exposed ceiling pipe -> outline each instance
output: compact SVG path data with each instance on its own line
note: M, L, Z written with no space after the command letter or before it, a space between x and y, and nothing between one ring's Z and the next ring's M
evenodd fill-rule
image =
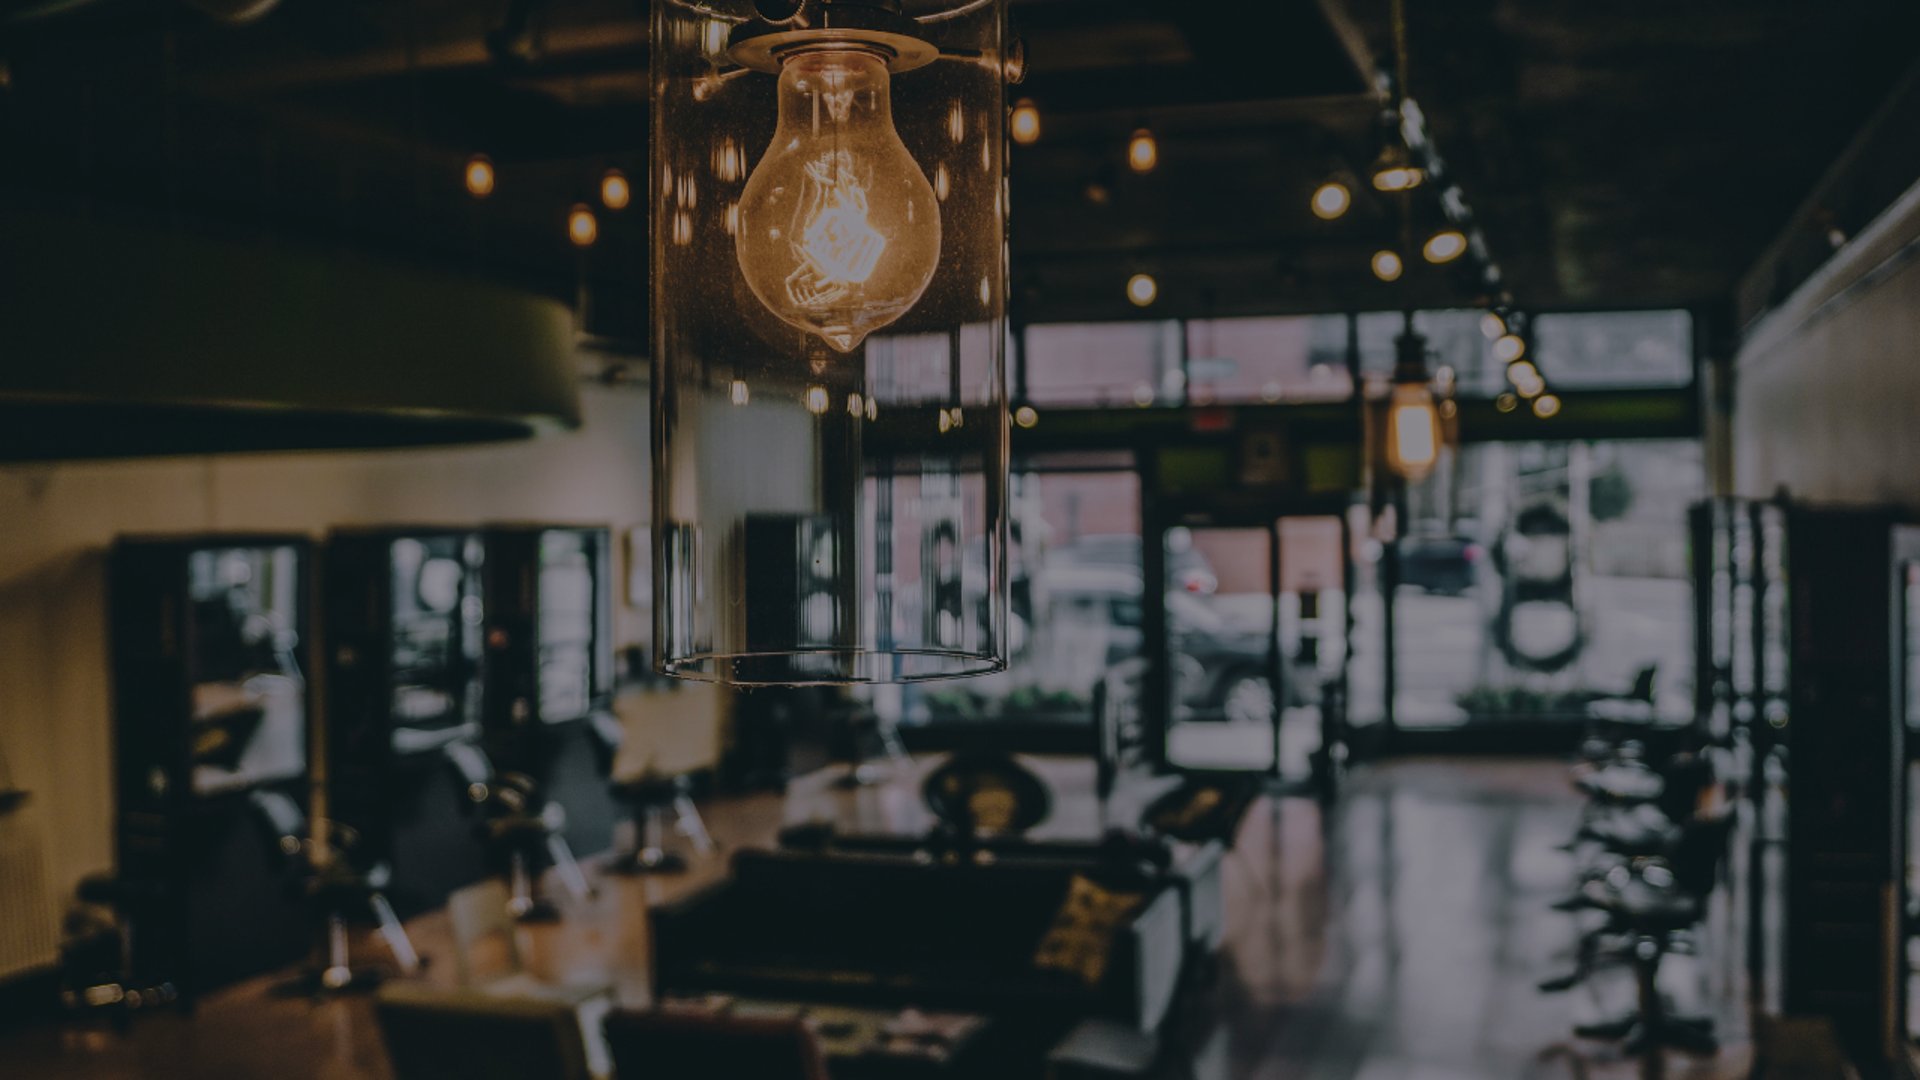
M0 21L20 23L34 21L61 15L83 8L97 5L102 0L18 0L0 6Z
M187 5L218 21L233 25L244 24L258 19L278 6L280 0L185 0Z
M85 8L104 6L105 0L14 0L7 3L0 3L0 21L19 23L31 22L66 15ZM278 6L280 0L182 0L183 4L214 20L231 25L239 25L257 20Z

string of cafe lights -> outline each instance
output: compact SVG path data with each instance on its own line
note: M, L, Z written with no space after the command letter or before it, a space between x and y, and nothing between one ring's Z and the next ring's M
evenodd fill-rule
M1515 309L1513 295L1503 286L1503 275L1461 187L1453 180L1426 127L1424 115L1414 98L1392 96L1393 76L1383 71L1379 77L1380 94L1390 102L1378 122L1381 148L1367 172L1368 185L1381 196L1418 198L1420 192L1433 192L1437 218L1418 243L1421 260L1432 266L1445 266L1466 260L1488 303L1482 322L1492 359L1505 365L1508 390L1496 397L1496 407L1503 413L1515 412L1524 401L1541 420L1558 415L1561 405L1530 353L1527 318ZM1355 192L1336 174L1314 187L1308 209L1318 220L1342 220L1356 204ZM1129 135L1124 152L1128 167L1138 175L1153 172L1160 162L1159 143L1150 128L1142 124ZM1043 132L1042 114L1034 100L1022 98L1010 113L1009 136L1018 145L1034 145ZM1407 256L1391 246L1373 252L1369 265L1376 279L1391 285L1407 273ZM1125 280L1124 293L1131 304L1142 309L1154 305L1160 292L1153 274L1138 269Z
M565 234L574 246L584 248L593 246L599 238L599 218L593 206L584 201L571 204L565 219ZM466 163L463 172L463 180L466 191L474 200L483 201L495 194L498 181L496 166L486 154L473 154ZM598 205L605 210L615 212L625 211L632 203L632 184L623 171L615 167L609 167L602 172L597 185Z
M1375 124L1379 150L1366 173L1369 186L1381 197L1414 200L1426 192L1434 192L1432 224L1417 244L1421 259L1434 267L1466 262L1488 306L1482 321L1493 360L1503 364L1509 389L1496 397L1496 409L1511 414L1525 401L1535 416L1545 420L1560 413L1561 399L1552 393L1530 350L1527 318L1519 312L1462 188L1452 178L1427 128L1423 111L1410 95L1405 94L1407 54L1404 8L1395 4L1393 24L1396 72L1379 71L1375 88L1385 104ZM1336 174L1314 187L1308 208L1317 219L1330 222L1342 219L1355 205L1355 192ZM1396 283L1406 274L1415 236L1410 229L1399 248L1384 247L1370 255L1370 270L1381 283ZM1022 98L1011 109L1008 133L1016 145L1032 145L1040 140L1043 128L1040 110L1031 98ZM1128 137L1124 159L1136 174L1150 173L1159 165L1159 146L1151 130L1143 124ZM1158 283L1150 273L1137 270L1126 279L1125 296L1135 307L1148 308L1159 298ZM1414 206L1402 206L1407 221L1413 220Z

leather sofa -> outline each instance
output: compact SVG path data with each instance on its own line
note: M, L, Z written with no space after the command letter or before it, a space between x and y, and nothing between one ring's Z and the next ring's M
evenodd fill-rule
M1143 902L1114 936L1103 977L1093 986L1076 975L1038 967L1034 958L1078 871L1069 863L922 862L898 857L743 851L735 854L730 877L652 912L655 1000L674 995L728 993L752 997L918 1007L987 1014L1004 1023L1059 1033L1088 1017L1105 1017L1147 1032L1157 1029L1173 1002L1186 949L1182 899L1178 887L1164 875L1118 875L1098 882L1109 889L1139 893Z

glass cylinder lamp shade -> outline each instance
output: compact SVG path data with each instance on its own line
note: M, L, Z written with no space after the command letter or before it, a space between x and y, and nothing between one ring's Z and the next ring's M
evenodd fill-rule
M913 681L989 673L1005 667L1007 508L1005 80L1002 51L1006 0L657 0L653 5L652 255L655 665L668 675L740 685L791 685Z

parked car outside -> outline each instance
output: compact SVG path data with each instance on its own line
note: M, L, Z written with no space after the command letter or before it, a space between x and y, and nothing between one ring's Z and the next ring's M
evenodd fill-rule
M1131 534L1098 534L1081 537L1073 543L1049 552L1050 565L1067 563L1081 566L1111 568L1130 572L1137 577L1142 573L1142 546L1140 536ZM1218 590L1219 580L1206 556L1196 546L1169 545L1167 571L1169 581L1181 590L1198 595L1211 595Z
M1485 556L1485 549L1470 537L1451 534L1427 534L1408 537L1401 543L1400 562L1402 584L1417 586L1432 594L1447 596L1462 596L1477 582L1479 570Z
M1179 699L1191 719L1210 719L1234 722L1270 722L1275 698L1267 668L1270 643L1265 628L1236 626L1214 609L1211 598L1171 589L1166 594L1169 638ZM1106 660L1108 666L1142 655L1144 645L1142 595L1139 575L1076 566L1050 566L1044 577L1055 628L1105 623ZM1319 673L1310 666L1289 659L1286 674L1286 704L1290 707L1318 701Z

